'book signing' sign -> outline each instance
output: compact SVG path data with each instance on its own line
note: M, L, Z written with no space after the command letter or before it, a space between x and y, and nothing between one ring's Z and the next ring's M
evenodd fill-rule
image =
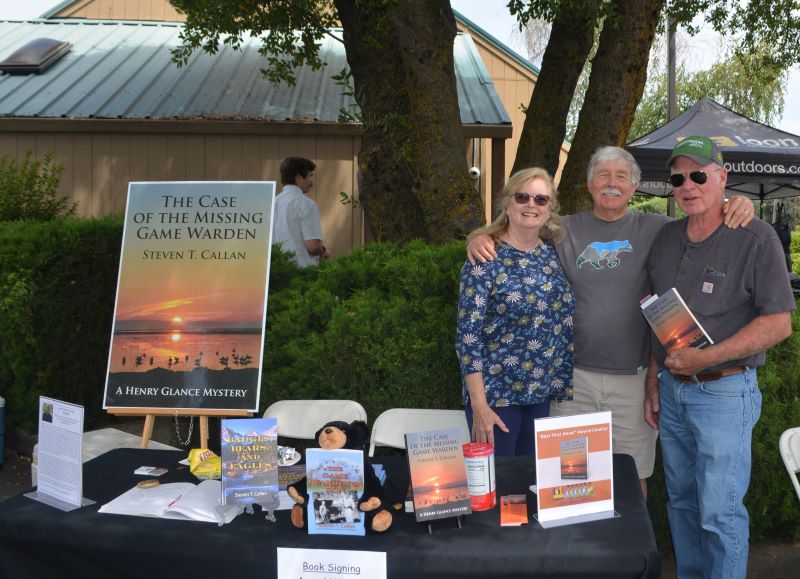
M104 402L104 407L258 410L271 242L271 228L275 182L154 182L129 184L129 188Z

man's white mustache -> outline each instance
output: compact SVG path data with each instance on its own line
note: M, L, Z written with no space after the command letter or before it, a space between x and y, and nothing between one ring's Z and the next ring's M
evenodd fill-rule
M617 197L622 196L622 192L618 189L614 188L605 188L607 189L603 189L601 193L604 195Z

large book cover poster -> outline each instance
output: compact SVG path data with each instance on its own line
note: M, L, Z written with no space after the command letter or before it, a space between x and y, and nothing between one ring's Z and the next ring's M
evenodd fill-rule
M154 182L130 183L129 187L104 402L104 408L116 407L139 408L258 410L271 242L271 229L275 182Z
M364 462L363 451L345 449L333 450L315 449L306 450L307 489L309 496L307 519L309 534L338 534L363 536L365 532L363 515L358 508L358 500L364 491Z
M536 445L537 500L539 522L543 524L556 520L612 512L614 508L613 491L613 467L611 429L611 412L605 411L562 417L535 419Z
M654 295L646 299L640 306L643 314L659 341L668 353L678 349L689 347L701 348L714 343L702 327L684 301L676 288L672 288L660 296Z
M416 522L422 522L471 513L470 498L466 469L459 428L411 433L405 434Z
M252 419L222 419L221 424L221 460L223 499L225 505L260 503L262 498L277 494L279 490L277 426L277 418L254 418Z

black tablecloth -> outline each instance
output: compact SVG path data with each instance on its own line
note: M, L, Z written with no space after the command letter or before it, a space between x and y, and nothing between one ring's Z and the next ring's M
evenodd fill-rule
M275 577L277 573L277 547L386 551L388 578L511 577L616 577L660 577L660 562L652 529L631 458L626 455L614 455L614 485L616 510L622 517L544 530L533 520L524 527L499 527L499 507L467 516L460 531L454 520L435 521L431 537L425 524L417 524L412 514L396 513L393 528L386 534L361 537L309 535L291 526L287 511L279 511L277 523L266 522L262 514L241 515L228 525L103 514L97 513L98 507L123 493L140 480L131 473L138 465L167 466L171 470L160 478L161 483L194 480L186 467L176 468L184 452L118 448L84 464L84 496L98 503L66 513L19 495L0 504L0 578L89 578L162 577L170 579L208 577ZM498 495L524 493L534 478L533 458L498 458L496 463ZM404 492L409 483L404 458L388 457L382 460L389 474L388 491Z

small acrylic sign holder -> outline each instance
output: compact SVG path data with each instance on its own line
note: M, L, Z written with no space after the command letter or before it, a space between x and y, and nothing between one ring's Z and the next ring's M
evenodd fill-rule
M232 519L243 513L250 515L255 513L253 505L258 504L265 514L265 520L273 523L277 520L274 513L280 504L279 493L275 492L264 496L259 500L246 505L227 505L219 504L216 508L218 526L224 526L226 517L230 513L235 513Z

